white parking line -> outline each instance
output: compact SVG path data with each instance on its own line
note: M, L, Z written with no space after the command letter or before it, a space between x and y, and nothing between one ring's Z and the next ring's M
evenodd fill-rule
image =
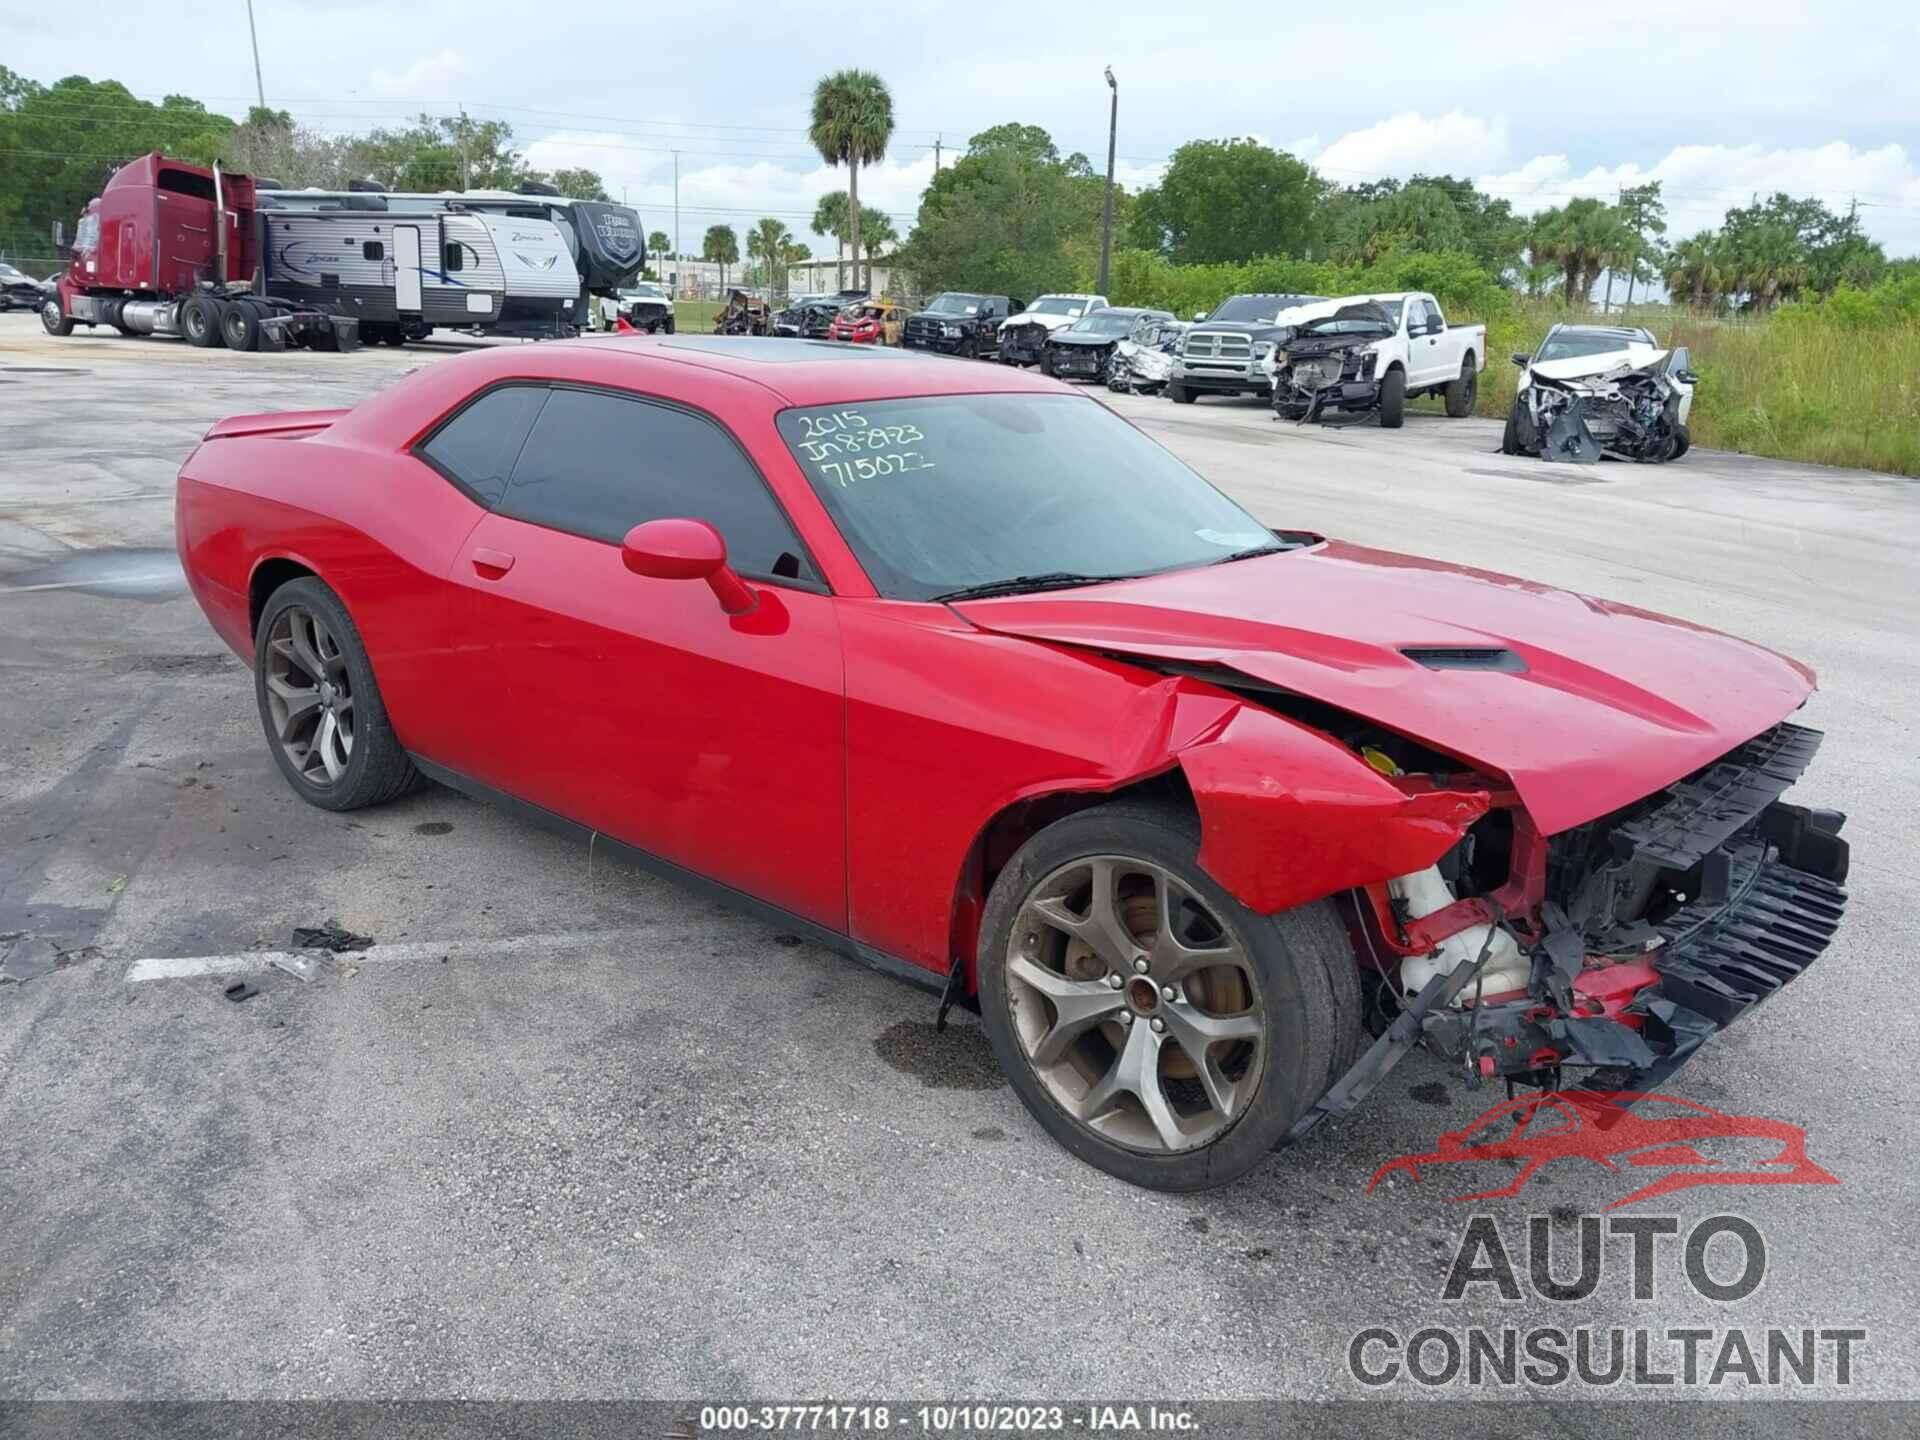
M116 587L174 582L185 584L181 571L175 571L140 575L119 575L62 582L51 582L17 586L0 584L0 595L72 589L108 589Z
M414 961L511 959L534 954L580 949L592 946L636 942L654 932L651 928L634 927L594 931L528 935L439 942L400 942L376 944L364 951L344 952L335 957L341 962L352 965ZM141 958L132 963L125 977L128 983L222 975L262 974L271 968L276 957L313 960L326 952L311 949L298 951L253 951L216 955Z

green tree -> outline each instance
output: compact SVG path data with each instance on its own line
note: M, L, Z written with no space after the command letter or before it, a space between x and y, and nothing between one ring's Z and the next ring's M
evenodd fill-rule
M893 99L882 78L870 72L851 68L825 76L817 83L813 97L809 138L828 165L848 167L849 244L857 258L861 246L858 178L861 165L877 163L884 155L894 128Z
M1308 245L1321 188L1310 169L1296 158L1249 139L1189 142L1177 149L1159 184L1140 195L1128 233L1135 244L1145 241L1178 264L1236 262L1260 255L1302 255Z
M961 158L937 174L926 189L900 260L920 287L970 289L1027 298L1049 290L1073 289L1085 255L1096 254L1103 182L1079 153L1062 159L1048 134L1036 126L1002 125L976 135Z
M671 239L665 231L655 230L649 233L647 240L648 251L656 256L666 256L672 247Z
M815 235L834 238L836 242L836 288L845 288L844 261L844 250L850 234L850 215L847 191L837 190L821 196L817 202L810 228Z
M721 289L727 289L727 268L739 261L740 253L737 234L729 225L716 224L708 227L703 240L702 258L721 267ZM667 241L665 235L655 232L663 247Z
M236 123L228 116L211 112L197 100L172 94L157 105L136 97L120 83L70 75L46 87L0 66L0 246L35 259L52 254L51 225L58 220L70 232L86 202L97 194L113 168L152 150L203 165L217 160Z
M1661 277L1670 294L1702 309L1711 307L1724 293L1723 248L1717 233L1709 230L1700 232L1680 241L1664 253L1660 268Z
M1570 200L1566 206L1539 213L1532 222L1529 245L1536 259L1557 263L1563 278L1563 299L1568 306L1587 303L1602 271L1622 264L1634 249L1634 238L1619 208L1589 196Z
M870 293L873 288L873 263L875 256L900 238L889 214L874 207L861 207L861 228L862 242L865 248L865 275L864 286ZM855 288L862 286L859 274L860 259L856 255L855 262L856 271Z
M1621 192L1619 207L1623 221L1632 233L1633 245L1626 265L1628 284L1625 304L1632 305L1635 280L1649 284L1657 272L1656 266L1661 254L1660 237L1666 233L1666 208L1661 197L1662 185L1658 180L1627 188Z
M612 198L607 192L599 174L591 169L581 168L562 168L551 173L546 179L567 198L604 203L611 203Z
M782 267L787 249L792 242L791 232L783 222L771 217L762 217L747 234L746 251L748 257L761 262L763 281L770 299L775 291L777 271Z

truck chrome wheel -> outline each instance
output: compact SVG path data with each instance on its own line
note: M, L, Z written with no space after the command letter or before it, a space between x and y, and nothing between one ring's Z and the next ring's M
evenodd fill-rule
M1047 1093L1074 1120L1111 1142L1149 1153L1179 1152L1214 1142L1242 1116L1260 1083L1268 1030L1257 968L1242 945L1177 877L1159 865L1118 854L1075 860L1051 872L1027 893L1013 925L1006 956L1007 1000L1020 1050Z
M346 774L354 743L354 699L346 658L324 621L303 606L293 605L280 612L271 628L264 662L267 703L272 731L292 767L306 782L323 787L337 784Z

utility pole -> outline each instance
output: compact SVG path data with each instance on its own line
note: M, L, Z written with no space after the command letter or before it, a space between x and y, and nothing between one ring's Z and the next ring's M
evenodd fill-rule
M461 168L461 188L463 192L470 188L470 174L467 141L467 120L463 103L460 107L458 127Z
M258 43L254 17L253 0L247 0L247 7L254 65L259 108L264 111L266 107Z
M1112 93L1110 117L1109 152L1106 179L1101 249L1097 288L1097 293L1104 295L1108 292L1109 281L1113 210L1113 194L1117 129L1117 82L1110 66L1105 68L1105 79Z
M674 247L675 267L673 288L677 292L679 279L678 265L681 252L680 239L680 214L678 189L679 181L679 152L676 148L673 152L674 172Z
M1610 263L1607 268L1607 286L1603 308L1603 317L1611 313L1611 296L1613 287L1615 267ZM1616 210L1621 210L1623 199L1623 190L1616 188Z
M943 134L937 132L935 148L935 173L938 174L941 168Z

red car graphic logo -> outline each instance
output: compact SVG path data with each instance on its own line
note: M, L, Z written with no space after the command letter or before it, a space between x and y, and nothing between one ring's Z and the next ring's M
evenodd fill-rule
M1386 1175L1402 1170L1419 1183L1422 1167L1467 1162L1520 1162L1520 1169L1506 1186L1450 1197L1456 1203L1514 1196L1548 1163L1569 1157L1590 1161L1618 1174L1659 1168L1667 1173L1602 1208L1613 1209L1702 1185L1835 1185L1839 1179L1807 1157L1803 1127L1762 1117L1727 1115L1687 1099L1652 1092L1546 1092L1512 1099L1485 1112L1466 1128L1442 1133L1433 1152L1399 1157L1379 1167L1368 1186L1369 1194ZM1778 1152L1745 1168L1701 1154L1702 1142L1775 1143Z

